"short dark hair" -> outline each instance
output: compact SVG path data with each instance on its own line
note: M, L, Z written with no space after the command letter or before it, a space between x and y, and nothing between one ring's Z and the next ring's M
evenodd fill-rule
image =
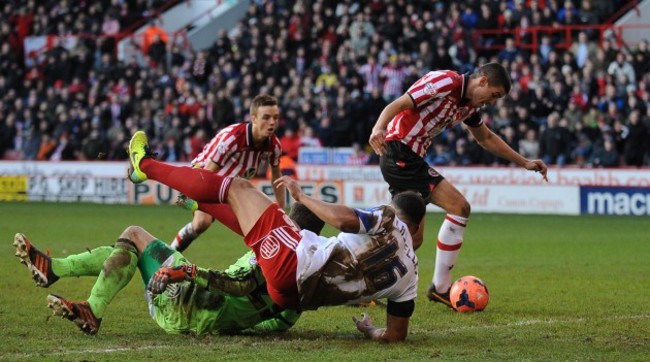
M493 63L487 63L482 66L476 71L475 76L486 76L488 80L488 83L490 86L503 87L505 94L509 93L511 89L511 80L509 75L506 69L499 63L491 62Z
M397 212L409 218L411 222L419 225L426 212L426 203L423 198L419 193L411 191L405 191L395 195L392 200L391 204L397 208Z
M290 218L302 229L308 230L316 234L320 234L324 226L324 221L319 218L308 208L303 204L299 202L295 202L292 206L289 215Z
M254 97L255 98L251 101L250 108L250 114L252 115L256 114L257 111L259 107L268 106L277 106L278 102L276 98L270 95L266 94L261 94Z

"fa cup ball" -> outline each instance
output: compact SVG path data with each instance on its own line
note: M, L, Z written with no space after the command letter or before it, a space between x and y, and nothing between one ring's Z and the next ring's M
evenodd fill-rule
M488 303L489 299L489 294L488 289L484 282L479 277L468 275L460 278L455 281L450 288L450 301L453 308L457 311L462 313L480 311L484 310Z

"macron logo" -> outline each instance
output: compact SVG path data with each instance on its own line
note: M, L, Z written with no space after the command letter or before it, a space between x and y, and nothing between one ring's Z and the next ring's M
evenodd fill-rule
M619 215L634 215L638 216L645 215L650 215L650 194L636 193L628 193L620 192L616 193L610 192L590 192L587 196L587 214L594 214Z

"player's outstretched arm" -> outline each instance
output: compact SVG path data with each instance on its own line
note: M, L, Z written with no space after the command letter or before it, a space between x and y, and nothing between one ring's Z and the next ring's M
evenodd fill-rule
M357 329L370 339L388 342L394 342L403 341L406 339L408 332L409 317L399 317L387 314L387 328L379 328L374 326L370 317L364 313L361 319L357 319L356 316L352 317Z
M275 181L281 177L281 171L279 166L272 166L271 171L272 183L275 197L278 204L281 208L284 208L286 203L285 200L285 189L281 184L280 186L276 185Z
M541 160L529 160L510 147L510 146L484 124L477 127L468 127L469 130L480 145L487 150L495 155L508 160L528 170L537 172L541 174L544 180L548 182L547 173L547 165Z
M415 107L412 98L406 93L396 99L386 106L381 113L376 123L373 127L369 141L369 143L375 152L377 154L381 156L386 152L386 144L385 139L387 126L394 116L403 111Z
M285 186L295 200L302 203L324 222L344 232L351 232L355 233L359 232L360 226L359 218L353 209L343 205L328 203L317 199L305 194L294 179L288 176L284 176L275 181L277 184Z

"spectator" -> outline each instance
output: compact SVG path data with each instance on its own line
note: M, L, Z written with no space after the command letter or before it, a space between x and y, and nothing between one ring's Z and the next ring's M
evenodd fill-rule
M620 165L619 158L619 154L616 149L614 141L610 137L606 137L601 145L597 145L592 155L590 164L594 167L617 167Z
M521 155L529 159L535 159L539 158L540 151L540 146L536 130L531 128L527 130L523 139L519 140L518 150Z
M640 167L643 165L644 157L650 143L650 134L648 133L648 129L641 120L641 112L636 109L629 114L628 121L622 136L625 141L623 156L626 165Z
M399 96L403 93L403 83L408 74L406 68L399 63L399 59L397 55L391 55L389 58L389 63L381 68L380 77L383 81L383 97L387 102L391 101Z
M296 161L298 160L298 156L299 150L301 146L301 139L299 135L294 128L287 128L284 133L280 138L280 143L284 154Z
M45 133L41 135L41 143L36 159L40 161L44 161L49 160L52 154L57 146L57 142L49 134Z
M586 31L580 31L578 34L578 41L572 44L570 50L575 57L577 68L583 69L589 59L594 59L596 56L596 51L597 47L593 42L589 41L588 36Z
M59 140L56 147L50 156L50 160L55 161L69 161L77 159L77 150L67 131L60 133Z
M472 160L470 156L467 152L467 139L461 138L455 142L455 146L453 152L451 152L451 158L450 165L455 166L467 166L472 164Z
M99 128L98 130L99 125L95 125L91 131L88 137L84 139L82 145L81 149L84 159L92 161L104 158L108 151L108 146L104 137L100 133Z
M636 83L636 75L633 66L627 61L625 53L619 51L616 55L616 60L610 63L607 69L607 73L613 76L618 82L618 80L626 78L628 82L632 83Z
M322 143L318 136L316 134L313 127L310 126L306 126L303 131L303 133L301 137L300 138L300 146L303 147L321 147Z
M571 136L569 130L560 124L560 116L557 112L553 112L548 116L546 128L542 132L540 136L540 153L545 163L549 165L556 165L561 167L565 165L570 161L569 158L571 142Z
M149 48L152 43L158 39L162 40L166 45L169 41L169 37L167 33L160 25L159 21L155 20L151 20L151 25L145 30L143 34L142 45L142 53L149 55Z
M370 157L368 153L364 151L360 144L357 142L352 143L352 153L348 159L347 158L346 164L349 165L360 166L368 164Z

